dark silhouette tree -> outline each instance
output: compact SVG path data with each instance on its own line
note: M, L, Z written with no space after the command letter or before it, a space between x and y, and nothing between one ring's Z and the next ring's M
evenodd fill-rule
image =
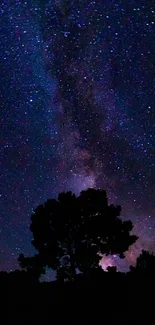
M116 273L117 271L117 267L115 266L108 266L106 270L110 273Z
M137 259L135 268L134 266L130 266L130 271L133 272L137 272L143 274L155 274L155 256L154 254L144 250L142 250L142 252Z
M80 193L79 198L70 192L59 194L58 199L49 199L43 204L38 206L34 211L31 218L31 224L30 228L33 234L33 238L32 243L38 252L38 254L31 258L26 258L22 255L19 259L21 267L30 268L37 265L41 268L47 266L57 271L57 277L61 280L71 280L75 279L77 268L81 272L87 274L91 269L99 267L100 254L117 254L123 258L124 252L128 250L128 247L134 243L137 239L135 235L130 235L133 226L131 221L123 221L119 218L121 210L121 206L108 205L108 201L106 191L93 189L89 189Z
M18 260L20 264L21 268L26 269L29 274L37 279L42 275L40 274L45 274L45 270L43 260L41 260L40 256L36 254L35 256L31 257L24 257L23 253L22 255L21 253L18 258Z

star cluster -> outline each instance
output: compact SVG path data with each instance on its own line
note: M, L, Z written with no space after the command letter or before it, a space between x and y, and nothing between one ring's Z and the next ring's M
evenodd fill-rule
M31 212L38 204L64 190L71 190L76 193L88 187L104 188L108 191L109 202L121 204L123 208L122 217L131 219L135 226L134 230L140 237L137 243L129 250L125 261L116 261L118 257L111 257L107 262L112 265L116 263L124 269L124 263L131 264L142 248L155 251L155 190L154 186L155 176L155 112L154 108L155 92L155 48L153 40L155 29L155 8L154 1L139 0L125 1L118 0L96 1L85 0L25 1L14 1L3 1L0 9L1 21L0 33L1 37L0 47L1 81L0 93L1 103L1 169L0 196L1 204L0 227L0 253L1 269L11 270L17 267L17 257L19 253L32 254L29 226ZM104 260L104 265L108 263Z

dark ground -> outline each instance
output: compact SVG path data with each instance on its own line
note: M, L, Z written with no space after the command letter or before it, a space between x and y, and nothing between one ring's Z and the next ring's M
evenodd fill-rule
M68 324L125 324L155 324L155 319L154 315L155 309L155 282L153 276L127 274L127 275L119 273L111 274L104 272L102 276L94 275L89 278L78 277L74 283L60 284L56 282L47 282L39 283L33 276L29 276L24 272L17 271L10 274L4 273L0 273L1 295L4 307L0 310L3 312L4 308L8 311L5 312L5 320L2 324L10 324L14 323L25 324L62 324L62 322Z

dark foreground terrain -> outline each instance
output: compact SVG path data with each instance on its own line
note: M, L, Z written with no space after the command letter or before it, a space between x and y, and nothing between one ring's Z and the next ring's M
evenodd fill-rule
M63 324L98 324L155 324L155 284L154 277L145 275L128 273L129 274L116 273L112 274L105 272L94 274L88 277L78 276L74 283L43 282L41 283L31 275L23 271L17 271L9 274L0 272L1 294L4 309L1 303L2 311L6 309L5 316L5 320L2 324L12 324L13 322L23 324Z

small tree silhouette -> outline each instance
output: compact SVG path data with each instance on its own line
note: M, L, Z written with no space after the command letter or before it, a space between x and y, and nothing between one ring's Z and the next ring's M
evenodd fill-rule
M118 254L123 258L124 252L128 250L128 247L136 241L137 237L129 234L133 227L132 221L123 221L119 218L121 210L121 206L108 205L106 192L102 190L89 189L80 193L79 198L70 192L59 194L58 199L52 199L48 200L43 204L37 207L32 215L30 228L33 234L33 238L32 245L38 250L38 254L31 258L19 257L21 267L31 268L40 266L40 271L45 265L57 271L57 278L64 280L71 280L75 279L77 269L86 274L90 269L99 267L100 254Z
M136 265L135 267L131 266L130 267L130 271L132 272L136 272L148 274L154 274L155 272L155 256L154 254L144 250L142 250L142 252L137 259Z
M22 255L21 253L18 258L18 260L20 264L21 268L25 269L27 270L29 274L33 275L34 277L40 279L38 278L42 275L40 274L45 274L45 269L44 267L45 263L43 263L43 260L41 260L40 256L36 254L35 256L31 257L24 257L23 253Z
M106 270L110 273L116 273L117 271L117 267L115 266L108 266Z

